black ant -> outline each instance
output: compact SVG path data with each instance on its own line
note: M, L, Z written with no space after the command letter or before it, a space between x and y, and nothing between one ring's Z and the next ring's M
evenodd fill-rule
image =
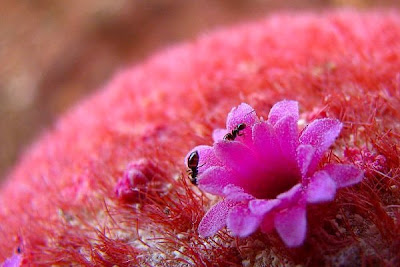
M243 130L246 128L246 124L244 123L239 123L232 131L232 132L226 134L223 138L223 140L226 140L231 141L235 140L237 136L241 136L244 135L239 132Z
M189 168L188 172L190 177L189 178L191 182L193 185L197 185L198 166L199 160L199 155L197 151L193 151L189 156L187 162L188 168Z

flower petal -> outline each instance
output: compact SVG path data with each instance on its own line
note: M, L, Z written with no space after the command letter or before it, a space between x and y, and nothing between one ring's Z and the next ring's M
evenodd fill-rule
M274 221L276 230L284 242L288 247L295 247L301 245L304 241L306 233L306 213L305 206L300 206L300 205L285 210L280 212L275 215L275 219Z
M225 168L217 166L208 169L198 177L198 185L200 189L212 194L224 196L223 190L227 185L231 184L234 177L233 173Z
M238 205L233 208L230 211L227 218L227 224L228 228L232 231L235 236L245 237L251 234L256 231L262 220L262 216L253 214L246 205Z
M236 201L228 200L222 200L222 201L213 206L205 215L200 223L198 227L198 231L201 237L206 237L211 236L215 234L215 233L226 225L227 217L229 212L237 203Z
M269 212L274 208L278 206L281 202L281 200L275 199L270 200L258 199L254 199L249 202L249 208L252 213L256 215L262 215L262 216Z
M266 122L262 122L254 125L253 128L253 143L256 150L261 157L262 161L265 162L265 165L269 164L274 165L273 163L277 161L281 158L281 151L276 136L275 131L270 123Z
M199 145L201 146L197 146L194 148L186 155L185 160L185 166L187 166L187 161L192 152L197 151L199 155L199 161L198 166L199 174L203 172L207 169L214 166L222 166L222 164L216 156L213 147L204 145Z
M307 201L310 203L316 203L320 202L331 201L334 199L336 192L336 184L331 178L327 172L323 171L316 172L311 178L310 182L307 187Z
M286 159L290 162L289 166L293 166L297 167L296 152L298 145L298 133L297 120L290 116L286 116L281 119L276 123L274 128L276 133L277 139L280 145L281 150Z
M351 165L339 164L330 164L325 166L323 170L326 171L329 175L335 182L338 188L343 187L345 187L359 183L363 178L364 176L364 172L355 167Z
M237 125L241 123L245 123L247 128L251 128L258 120L257 116L253 108L249 105L245 103L242 103L238 106L233 108L230 112L227 117L226 127L228 131L231 131L236 128Z
M212 134L213 141L216 142L222 140L223 140L224 136L229 132L225 129L215 129Z
M21 263L23 259L21 254L15 254L11 257L6 259L2 264L0 263L1 266L4 267L17 267L21 266Z
M338 120L334 119L319 119L314 121L309 125L305 129L301 135L299 139L301 144L310 145L315 148L315 153L312 161L309 167L308 173L313 172L317 166L321 158L325 152L332 144L335 140L339 134L342 128L342 124Z
M298 102L296 101L283 100L275 104L271 109L268 118L268 122L274 125L280 120L285 117L291 117L297 123L299 116Z
M245 193L243 188L236 186L232 184L228 184L223 190L223 193L226 197L226 199L229 199L237 201L246 201L254 199L255 198L251 195L247 193Z
M299 168L301 172L303 178L305 178L307 174L309 166L313 158L315 151L315 149L310 145L299 145L297 149L297 159Z
M277 198L278 199L285 201L292 201L297 199L301 193L302 189L301 184L297 184L294 186L289 190L278 195Z
M257 163L255 154L248 147L243 144L239 142L233 141L219 141L214 145L215 149L215 153L219 160L227 167L234 170L243 175L248 176L252 171L252 170L256 169Z
M226 126L227 128L226 134L230 134L230 141L236 140L241 142L251 147L252 141L252 127L255 123L259 121L253 108L247 104L243 103L237 107L232 109L230 113L228 114Z
M278 195L277 199L281 201L278 208L281 209L285 209L294 205L296 205L299 203L303 203L304 201L304 197L302 184L299 183L294 186L289 190L285 192Z

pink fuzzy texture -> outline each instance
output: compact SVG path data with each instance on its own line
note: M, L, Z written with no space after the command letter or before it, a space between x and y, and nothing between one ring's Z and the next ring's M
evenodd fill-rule
M37 266L61 265L98 266L169 266L186 264L190 266L240 266L250 264L261 266L307 264L315 266L344 266L399 264L400 237L399 186L400 55L400 15L393 11L358 12L344 10L335 12L272 15L261 21L215 32L163 52L138 65L120 72L94 96L82 102L65 114L33 145L26 151L0 190L0 263L11 257L17 247L22 246L22 263ZM289 225L287 218L302 218L304 211L297 208L275 220L275 224L281 224L281 230L267 234L255 233L243 239L235 238L223 228L210 238L199 237L197 229L206 211L221 199L203 194L188 182L184 160L187 151L200 144L212 144L213 129L223 127L228 110L244 102L252 106L262 118L267 118L271 106L284 99L292 99L301 104L299 122L304 126L315 119L339 120L344 126L329 153L321 155L328 147L316 152L321 154L320 164L353 164L366 172L361 184L337 190L335 201L307 206L307 233L303 245L295 249L286 247L279 237ZM215 213L224 214L216 219L217 226L223 223L234 201L228 199ZM130 199L130 189L139 191L139 199L127 203L120 193ZM275 203L255 202L256 210L268 210ZM233 194L245 196L235 188L226 188ZM214 232L220 228L210 224L209 229ZM311 167L318 169L317 162L311 161ZM137 164L143 159L150 163L143 165ZM240 209L241 214L249 215L248 210ZM281 190L271 190L271 196ZM224 137L223 132L213 136ZM129 175L131 169L137 176Z

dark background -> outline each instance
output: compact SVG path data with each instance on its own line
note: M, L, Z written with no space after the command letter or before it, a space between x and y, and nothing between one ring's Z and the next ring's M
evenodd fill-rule
M23 150L38 135L59 115L79 99L93 91L111 77L114 72L124 66L141 60L162 47L195 37L198 33L210 31L217 26L229 25L247 20L254 20L276 10L321 9L348 6L363 9L373 7L395 7L396 0L389 1L355 0L350 1L338 0L301 0L287 1L265 0L216 0L200 1L178 0L10 0L3 0L0 4L0 180L7 172Z

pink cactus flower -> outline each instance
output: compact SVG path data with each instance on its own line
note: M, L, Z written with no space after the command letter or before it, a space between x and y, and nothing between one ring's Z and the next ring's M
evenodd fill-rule
M342 128L340 121L326 118L314 120L299 134L297 122L299 118L298 102L285 100L274 104L266 121L258 118L252 107L244 103L232 109L227 118L226 130L219 129L214 131L213 137L215 142L213 146L197 146L192 151L199 151L199 171L198 178L199 188L209 193L221 196L224 198L209 210L200 223L198 230L201 236L211 236L226 225L235 236L246 237L253 233L259 228L266 234L275 228L287 247L295 247L301 245L305 240L307 224L306 213L307 204L319 203L333 200L337 189L359 183L363 177L363 172L351 165L337 164L328 164L319 168L320 160L338 136Z

